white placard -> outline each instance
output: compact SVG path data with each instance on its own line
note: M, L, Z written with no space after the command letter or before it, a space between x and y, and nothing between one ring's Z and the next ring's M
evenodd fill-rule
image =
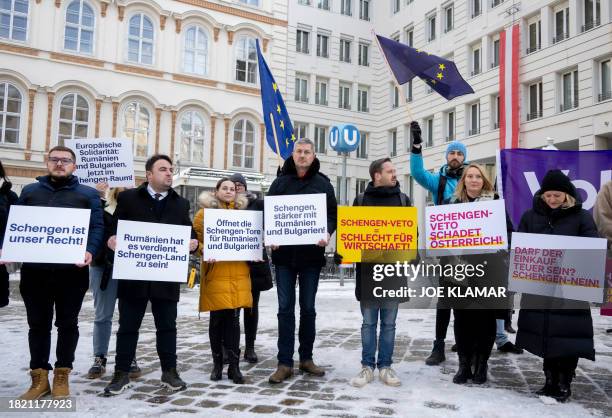
M4 261L42 263L67 264L83 263L86 250L90 218L90 209L82 209L12 205L10 209L3 245L1 259Z
M327 240L327 216L326 193L316 194L288 195L278 196L264 196L264 215L265 229L264 234L265 245L293 245L316 244L322 239Z
M492 252L508 248L505 207L503 199L468 203L432 206L426 208L426 248L428 252L436 256L452 254L466 254Z
M96 138L92 139L69 139L65 140L65 144L75 152L76 158L77 169L74 174L78 177L80 183L93 187L98 183L103 182L107 182L110 187L134 187L135 181L134 177L132 140L121 138Z
M204 209L203 260L213 259L217 261L257 261L262 259L263 245L263 215L261 211L215 209Z
M601 303L603 299L604 276L606 259L606 239L555 235L520 233L513 233L509 273L509 290L516 292Z
M191 236L191 226L118 220L113 272L113 279L128 280L139 280L177 282L185 282L187 277L189 258L189 247Z

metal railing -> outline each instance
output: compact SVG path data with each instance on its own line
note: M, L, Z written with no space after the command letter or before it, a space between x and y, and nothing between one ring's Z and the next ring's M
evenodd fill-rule
M569 33L562 33L555 37L553 37L552 43L555 44L569 38Z
M527 116L527 121L529 121L543 117L542 116L542 110L536 110L538 111L528 113Z

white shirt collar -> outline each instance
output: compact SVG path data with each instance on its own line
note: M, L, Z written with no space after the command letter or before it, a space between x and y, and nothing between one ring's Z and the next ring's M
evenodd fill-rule
M161 196L160 200L165 198L168 194L168 191L162 192L160 193L155 191L150 185L151 184L147 184L147 190L151 197L155 199L155 194L159 193Z

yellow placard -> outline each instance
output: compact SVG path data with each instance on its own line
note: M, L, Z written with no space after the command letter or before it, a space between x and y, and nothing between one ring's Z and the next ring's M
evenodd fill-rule
M337 251L343 258L343 263L364 262L391 263L398 261L409 261L416 258L417 250L417 209L413 207L376 207L358 206L354 207L340 206L338 210L337 239Z

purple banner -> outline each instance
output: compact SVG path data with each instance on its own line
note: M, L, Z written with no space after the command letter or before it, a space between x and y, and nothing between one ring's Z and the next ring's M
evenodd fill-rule
M532 207L533 197L540 188L541 181L548 170L555 169L561 170L570 178L577 189L583 202L583 208L591 211L594 205L597 194L603 185L612 179L612 151L576 151L520 149L505 149L500 151L500 160L502 179L502 190L506 204L506 208L516 231L523 213Z

